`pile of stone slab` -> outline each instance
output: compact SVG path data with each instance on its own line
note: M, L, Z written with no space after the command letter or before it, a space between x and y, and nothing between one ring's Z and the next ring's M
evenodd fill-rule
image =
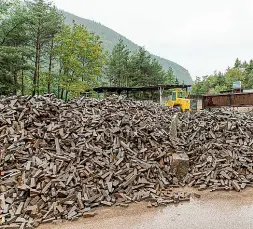
M180 116L181 121L178 127L178 144L181 148L182 151L187 152L190 159L190 167L188 175L184 179L184 183L186 183L201 190L209 188L212 190L234 190L239 191L248 186L253 187L253 117L247 113L242 113L230 111L224 111L218 110L211 112L200 112L188 114L184 114Z
M18 97L4 98L0 100L0 168L1 172L0 181L0 211L2 228L34 228L40 224L64 219L73 220L81 216L94 216L93 208L101 205L106 206L118 205L124 207L128 206L128 203L145 200L149 202L149 206L165 205L189 200L189 193L174 193L171 188L178 186L178 180L171 172L171 153L175 151L175 146L169 136L171 118L174 113L172 109L160 106L154 103L133 101L113 96L105 100L85 99L73 100L65 104L51 95L34 97Z

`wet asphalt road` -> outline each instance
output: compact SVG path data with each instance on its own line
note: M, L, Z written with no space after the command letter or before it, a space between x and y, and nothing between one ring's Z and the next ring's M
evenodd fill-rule
M239 229L253 229L253 189L248 189L239 193L233 192L198 192L202 195L200 199L193 199L188 203L184 203L177 206L172 205L172 206L148 209L145 203L139 204L132 204L126 209L118 207L106 208L101 208L97 209L98 215L93 218L81 219L76 222L69 222L58 225L46 224L38 228L43 229L114 229L160 229Z

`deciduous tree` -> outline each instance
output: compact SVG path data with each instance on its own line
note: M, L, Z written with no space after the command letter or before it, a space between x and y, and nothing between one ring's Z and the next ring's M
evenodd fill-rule
M59 82L61 90L61 98L64 95L66 101L70 95L70 97L79 96L81 92L92 89L94 86L98 85L98 78L102 73L102 68L104 64L105 59L105 55L102 48L100 38L89 32L85 27L80 25L74 24L72 29L70 26L65 26L61 33L57 35L55 39L56 45L54 49L54 53L58 58L61 64L61 69L59 78Z

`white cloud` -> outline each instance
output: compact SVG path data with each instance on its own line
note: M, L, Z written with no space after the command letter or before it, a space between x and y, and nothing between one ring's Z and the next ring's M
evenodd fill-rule
M228 65L232 65L234 61L237 57L243 60L248 60L253 57L253 1L251 0L190 0L158 0L154 1L146 0L130 0L126 1L114 0L54 0L55 4L61 9L75 14L79 16L97 21L113 29L140 45L144 46L153 53L178 63L188 69L193 77L210 74L215 70L225 70Z

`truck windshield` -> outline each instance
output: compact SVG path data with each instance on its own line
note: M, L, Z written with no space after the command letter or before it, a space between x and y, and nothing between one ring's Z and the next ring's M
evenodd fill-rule
M178 98L186 98L186 96L184 92L178 92Z
M173 92L172 95L172 101L176 101L176 92Z

